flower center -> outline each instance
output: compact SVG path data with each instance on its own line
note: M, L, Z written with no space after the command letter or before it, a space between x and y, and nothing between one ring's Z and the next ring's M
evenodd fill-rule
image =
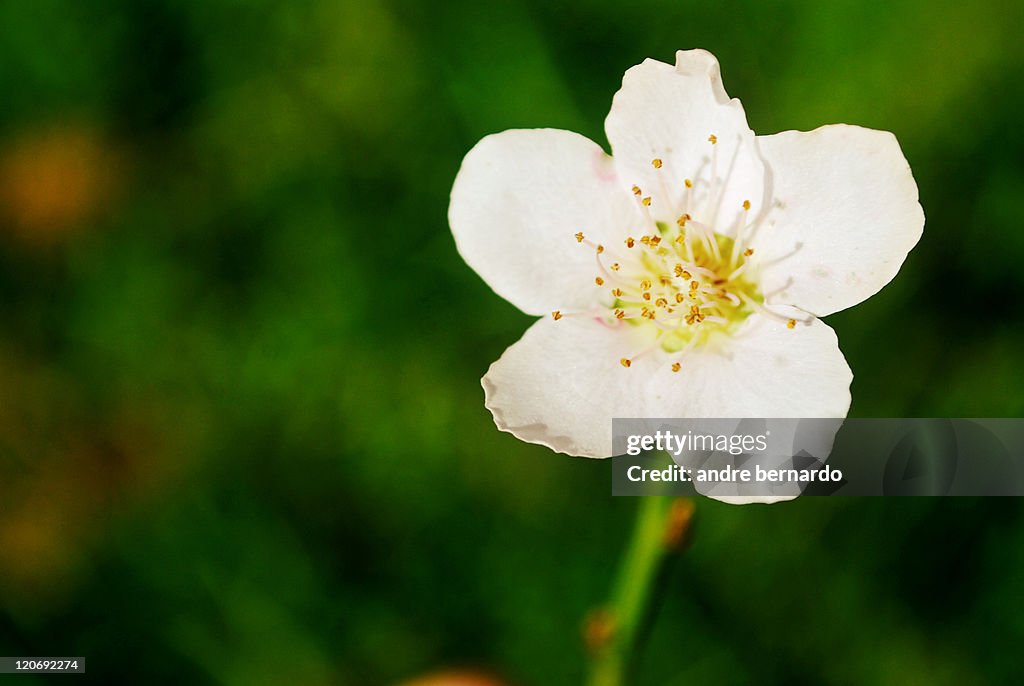
M713 232L686 215L682 215L674 228L658 222L658 234L626 239L625 246L633 254L618 267L613 262L604 272L612 284L610 309L615 318L635 326L646 327L659 348L672 354L705 343L719 333L732 333L763 299L751 274L747 259L753 252L748 249L739 253L734 239Z
M597 270L594 286L608 290L603 300L607 309L584 314L602 316L609 325L632 327L643 346L639 353L619 360L623 367L630 367L638 357L659 350L676 358L671 367L674 372L680 371L682 356L697 346L706 345L720 337L733 335L747 317L756 312L765 312L764 297L759 287L756 267L750 260L755 250L743 245L743 226L738 227L735 238L719 233L686 212L681 213L673 225L653 219L649 211L653 199L634 185L632 190L647 225L646 234L627 238L621 246L606 246L589 241L582 232L575 234L576 241L595 251ZM746 217L752 207L749 201L743 201L742 216ZM657 170L663 165L659 158L651 162ZM559 310L551 314L556 321L564 316ZM693 181L686 179L686 189L693 189ZM796 322L789 319L785 324L792 329Z

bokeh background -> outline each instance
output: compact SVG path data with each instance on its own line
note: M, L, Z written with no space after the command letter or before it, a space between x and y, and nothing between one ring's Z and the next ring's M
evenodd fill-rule
M649 56L671 62L676 48L705 47L718 55L729 94L742 98L752 127L761 133L844 122L895 131L913 167L929 222L895 283L861 306L830 318L852 367L854 416L1020 416L1024 411L1024 126L1024 50L1021 2L811 2L503 2L148 0L11 0L0 12L0 655L87 655L89 682L390 685L436 669L470 666L522 686L579 684L583 673L582 617L605 597L638 502L610 497L610 464L560 457L496 431L483 403L478 378L531 321L492 293L458 257L445 220L449 188L464 153L483 135L508 128L561 126L604 142L602 122L625 69ZM702 500L696 540L659 596L659 617L635 684L913 684L1013 683L1020 675L1024 634L1024 520L1018 499L806 499L780 506L734 508Z

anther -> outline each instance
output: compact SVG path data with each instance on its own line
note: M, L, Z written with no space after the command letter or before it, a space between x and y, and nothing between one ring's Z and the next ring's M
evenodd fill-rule
M648 196L642 199L642 203L645 207L649 207L651 204L651 198L652 197Z
M663 307L667 306L668 302L665 298L661 297L663 298L658 298L655 302L655 306L659 307Z
M634 195L639 197L642 193L642 191L639 186L635 185L632 186L632 191Z
M650 292L644 292L642 295L643 299L650 302L651 296Z
M681 364L678 362L676 362L671 365L672 372L679 372L681 368Z
M620 320L624 318L625 316L625 311L621 309L616 309L614 312L615 317Z
M663 166L663 162L660 158L656 158L652 160L652 164L654 168L659 169Z
M708 138L708 141L712 143L712 144L716 144L717 142L717 137L715 134L711 134Z
M650 290L652 284L651 284L650 280L646 279L644 279L640 281L640 286L642 290L646 291Z
M693 187L693 183L691 179L685 179L684 183L685 183L686 188L691 188Z
M794 329L796 325L796 320L794 319L789 319L786 325L788 329Z
M620 358L620 363L623 367L628 368L631 366L632 361L628 358Z
M750 248L749 248L744 251L743 255L748 257L754 254L754 249Z
M556 321L561 319L563 315L561 313L559 310L556 310L551 313L552 318Z
M600 254L604 252L604 246L600 244L598 244L596 248L596 253Z
M596 285L601 286L604 284L604 279L598 275L595 279L595 281Z
M629 248L633 248L635 244L635 242L633 238L632 237L628 237L625 242L626 247Z
M622 296L622 291L620 288L616 288L611 291L611 293L614 297L618 298Z
M619 271L620 267L619 263L612 263L614 264L610 265L610 269L613 271Z
M685 296L681 293L676 293L675 297L676 303L680 304L685 300Z
M578 243L582 243L584 239L584 235L583 232L578 232L574 235Z
M744 200L742 204L744 210L750 210L751 206L751 204L749 200Z

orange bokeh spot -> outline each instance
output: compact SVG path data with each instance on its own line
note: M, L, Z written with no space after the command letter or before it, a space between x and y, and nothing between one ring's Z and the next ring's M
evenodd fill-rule
M107 203L112 191L116 174L116 157L98 134L83 126L62 126L41 132L24 134L0 147L0 216L20 235L30 240L49 242L79 228Z
M467 671L457 670L455 671L444 671L431 674L401 684L398 686L509 686L507 682L500 680L495 676L475 671Z

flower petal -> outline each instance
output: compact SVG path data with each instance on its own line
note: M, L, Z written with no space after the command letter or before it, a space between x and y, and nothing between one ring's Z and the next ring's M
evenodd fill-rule
M657 221L673 222L684 212L720 233L731 235L745 216L744 201L749 201L755 212L762 207L765 196L764 168L740 101L728 97L721 82L719 65L715 57L704 50L678 51L675 67L649 59L627 71L604 125L622 181L629 186L636 184L651 201L650 211ZM654 159L662 160L660 168L653 166ZM688 179L693 187L687 188Z
M813 318L790 329L785 322L764 314L752 314L733 337L695 350L683 358L680 373L669 372L670 360L665 360L662 368L651 376L645 394L646 403L645 416L654 417L709 418L822 418L845 417L851 401L849 388L853 375L839 347L835 332L824 322ZM807 316L795 308L772 308L783 316L803 320Z
M612 418L643 417L642 387L656 365L655 358L646 357L636 360L628 370L618 362L637 353L642 343L633 338L634 326L612 326L595 319L567 318L560 321L544 319L537 322L493 364L482 380L486 403L499 429L512 433L521 440L544 445L559 453L590 457L612 456Z
M791 304L821 317L852 306L875 294L895 276L906 257L922 234L924 216L911 170L893 134L849 125L830 125L808 132L789 131L758 138L759 147L770 169L776 207L757 230L751 243L766 266L762 270L762 288L772 302Z
M466 156L452 188L449 220L460 254L494 291L528 314L541 315L556 309L571 310L589 308L602 293L593 282L598 273L594 249L578 243L573 234L581 232L594 243L617 243L639 216L628 195L621 191L613 163L597 144L573 132L551 129L511 130L485 137Z

